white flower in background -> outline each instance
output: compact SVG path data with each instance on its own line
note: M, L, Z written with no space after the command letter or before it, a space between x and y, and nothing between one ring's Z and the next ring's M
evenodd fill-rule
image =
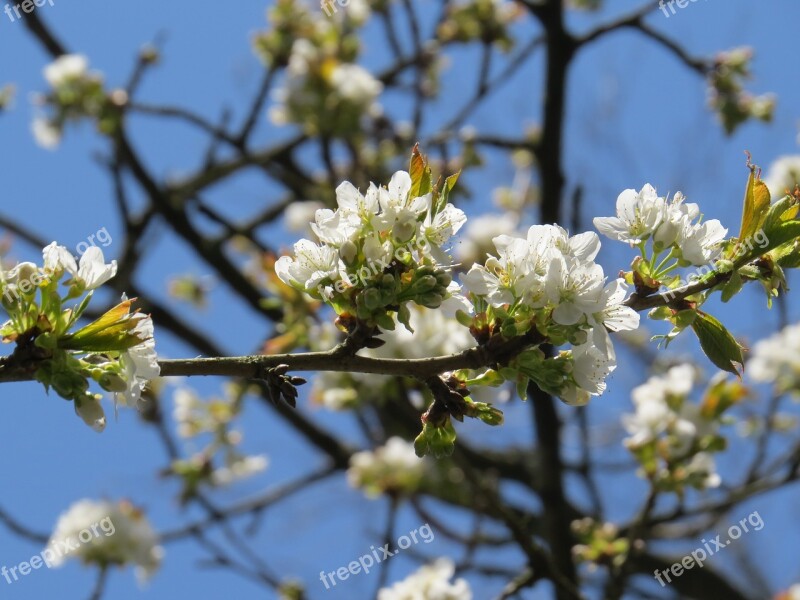
M393 437L388 439L385 445L372 451L361 451L352 455L347 473L347 478L350 485L355 488L362 489L367 496L374 498L387 491L396 492L411 492L415 491L423 476L425 467L425 462L416 455L413 443L409 442L398 437Z
M678 244L681 250L683 258L697 267L708 263L717 257L721 251L721 244L727 234L727 230L718 219L706 221L701 224L689 225L679 234Z
M289 231L307 233L311 231L311 224L315 219L315 215L318 210L326 208L320 201L301 201L299 202L293 202L289 204L284 212L284 221L286 226Z
M623 443L634 453L652 443L655 447L647 452L654 452L659 464L655 473L657 480L673 481L674 476L701 490L719 486L721 479L716 470L712 453L702 450L698 442L711 436L718 439L718 419L704 415L701 405L688 401L697 373L693 365L685 364L670 369L665 375L652 377L644 384L633 390L632 397L636 410L635 414L623 415L623 424L630 435Z
M150 316L136 313L130 317L139 320L133 331L143 341L139 344L130 348L121 354L120 360L123 367L122 377L126 380L127 388L124 392L115 393L115 399L117 403L130 407L138 407L142 393L149 382L160 375L160 367L157 360L157 354L155 350L154 331L152 320Z
M364 68L358 65L350 63L343 63L336 66L331 74L331 82L334 89L340 97L359 105L370 106L383 90L383 84Z
M618 197L616 206L617 210L617 217L596 217L593 221L596 228L604 235L612 239L628 243L633 246L651 237L665 218L666 202L664 198L657 195L656 191L650 184L646 184L638 193L633 189L626 189Z
M337 124L324 121L345 115L348 123L355 123L363 114L375 114L380 112L380 106L376 101L383 89L383 84L364 68L354 63L342 62L332 47L319 47L307 39L297 39L293 44L286 71L286 83L273 94L279 105L270 109L270 117L275 124L284 124L290 122L313 126L313 130L328 129Z
M773 162L770 166L764 181L768 188L773 199L778 199L793 191L796 185L800 183L800 155L786 155L780 157Z
M502 234L508 234L514 231L518 223L518 218L508 212L501 215L490 213L469 219L462 233L461 239L455 248L456 258L464 267L468 267L477 262L486 261L487 255L495 251L492 239Z
M56 126L46 117L38 114L33 120L31 124L31 130L37 144L43 148L50 150L54 149L59 145L62 135L61 129Z
M354 407L359 403L359 392L355 387L355 380L344 373L326 371L316 374L310 393L312 399L322 405L329 410L339 411Z
M358 26L363 25L369 18L371 14L371 9L369 0L349 0L348 4L342 3L341 6L346 6L345 10L334 12L335 17L349 22ZM327 13L323 5L323 12Z
M452 317L456 308L465 309L463 297L455 295L444 302L439 309L429 309L414 305L410 306L410 325L414 333L401 326L381 334L385 344L379 348L362 350L361 355L375 358L394 358L415 359L454 354L475 346L476 342L467 329ZM380 399L384 386L392 381L390 377L381 375L354 373L322 372L315 375L311 392L312 399L330 410L343 410L352 408L358 404ZM309 337L316 342L325 341L314 345L314 349L328 350L335 344L336 336L329 334L333 324L313 328ZM477 392L485 388L476 387Z
M84 55L68 54L60 56L44 68L43 73L44 77L53 88L57 88L66 82L84 77L87 73L88 67L88 60Z
M269 466L268 458L264 455L258 455L256 456L249 456L239 457L225 467L215 470L211 476L211 482L217 486L226 486L264 471Z
M173 394L174 409L173 410L173 417L177 424L178 434L180 437L187 438L192 437L203 431L208 431L213 429L214 422L210 423L206 416L206 406L194 391L185 387L178 387Z
M782 600L800 600L800 584L793 584L787 591L783 596L778 596Z
M710 453L704 452L699 452L693 456L691 461L685 467L686 471L689 476L695 476L699 475L703 477L702 483L702 487L707 488L713 488L718 487L721 483L721 477L716 471L716 467L714 459Z
M747 371L752 380L761 383L776 383L781 390L788 390L800 386L800 323L787 326L781 331L756 343L752 350L751 357L747 364Z
M425 565L402 581L396 583L388 588L382 588L378 593L378 600L472 600L472 594L468 581L460 578L450 582L455 573L455 567L452 561L446 558L442 558L429 565Z
M0 289L7 300L12 300L24 294L19 284L24 281L32 283L39 271L38 266L31 262L24 262L16 264L10 271L4 272L0 263L0 280L4 285ZM21 284L23 289L29 286L25 284Z
M53 552L57 556L51 561L54 566L59 566L68 558L78 558L85 564L135 566L140 580L148 579L158 568L163 556L163 550L158 544L158 537L143 514L128 502L93 501L87 499L75 503L59 518L49 544L58 545L68 539L73 540L72 545L78 544L69 555L62 556L60 552Z
M650 441L669 428L677 426L679 431L685 431L685 426L679 423L682 419L668 404L669 398L685 398L692 389L697 373L693 365L683 364L671 368L662 376L655 376L632 391L632 399L637 412L633 415L623 415L623 424L631 437L624 441L629 448L639 446Z

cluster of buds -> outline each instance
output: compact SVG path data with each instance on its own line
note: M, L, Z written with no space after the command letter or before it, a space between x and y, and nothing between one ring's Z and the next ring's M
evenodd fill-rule
M51 87L51 92L36 99L39 105L50 109L49 115L41 113L33 120L33 133L38 143L43 147L52 148L58 145L65 125L69 122L74 122L86 117L96 120L98 128L102 133L113 134L118 128L121 116L120 108L127 103L127 95L123 90L106 91L101 73L89 71L87 58L82 55L63 55L44 68L44 76Z
M196 439L206 436L210 441L205 447L188 458L174 461L167 474L179 477L182 481L181 501L185 502L194 496L202 485L216 487L225 486L263 471L268 465L267 457L262 455L248 456L239 450L244 435L233 427L235 420L240 416L247 385L228 384L222 397L215 397L205 400L200 398L193 390L181 387L174 392L174 416L180 437Z
M455 373L429 378L426 383L433 397L433 402L422 416L423 430L414 441L414 447L418 456L432 455L437 458L452 455L456 437L451 418L463 423L464 417L479 419L489 425L495 426L503 424L503 412L487 403L473 401L470 397L470 392L466 384Z
M682 494L687 487L703 489L719 486L720 478L715 469L713 454L727 448L726 439L719 432L720 426L726 423L725 414L728 409L739 402L748 392L739 382L732 382L723 377L713 379L699 404L688 400L698 373L690 364L672 367L665 375L652 377L644 384L632 390L632 398L637 412L623 416L623 423L630 436L624 443L641 465L640 474L650 480L656 489Z
M514 41L509 32L509 25L521 13L515 3L502 0L471 0L463 3L449 5L447 17L440 25L438 31L438 37L443 43L454 41L465 43L480 41L485 44L496 44L502 51L508 51L513 47Z
M712 109L716 111L725 130L729 134L733 133L737 127L752 118L766 122L771 121L775 106L775 98L771 95L754 96L744 90L743 81L750 79L750 64L753 54L751 48L744 47L721 53L717 56L708 78L709 88L709 103Z
M296 386L305 384L306 380L301 377L288 375L289 365L283 364L273 368L267 369L264 377L267 387L267 392L272 402L278 405L282 400L294 408L296 404L298 393Z
M624 537L620 537L618 529L613 523L600 523L589 517L572 522L571 530L580 543L571 548L576 561L580 563L587 563L591 571L600 566L612 568L621 566L625 561L630 549L630 541Z

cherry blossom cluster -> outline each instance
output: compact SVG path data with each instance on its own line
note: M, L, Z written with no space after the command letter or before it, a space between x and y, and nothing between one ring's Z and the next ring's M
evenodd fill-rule
M32 131L37 142L44 148L53 149L59 144L66 123L76 122L85 117L89 117L96 120L98 129L103 133L110 134L117 130L120 118L119 107L127 103L127 94L121 90L114 90L109 93L105 90L102 74L89 70L89 62L85 56L77 54L67 54L59 57L44 68L43 74L51 89L48 94L37 96L35 100L39 108L32 124Z
M689 400L698 375L693 365L683 364L671 368L663 375L652 377L631 392L635 413L623 416L623 423L629 435L625 442L626 447L634 454L641 466L639 473L660 490L680 492L687 487L701 489L717 487L722 482L716 471L713 455L726 447L725 439L719 432L725 411L741 399L744 394L741 384L729 382L719 377L712 380L700 403Z
M387 440L386 444L372 451L361 451L352 455L346 477L352 487L362 489L368 497L376 498L383 494L393 495L412 494L417 490L425 474L426 464L418 459L412 444L398 437L392 437Z
M660 196L650 184L646 184L639 192L633 189L627 189L618 196L616 207L617 217L598 217L594 219L595 227L604 235L612 239L627 243L632 247L643 247L649 241L653 246L653 265L663 252L669 252L667 259L676 259L671 265L664 264L652 274L653 280L668 272L679 264L683 266L693 265L700 266L708 263L720 254L722 243L728 231L717 219L701 222L702 218L698 204L685 202L685 197L678 191L670 201Z
M222 396L203 399L191 388L184 386L178 387L173 394L174 407L173 416L177 426L178 434L181 438L197 440L207 439L208 443L204 448L186 459L174 460L170 471L184 482L181 497L184 502L192 497L202 484L217 487L226 486L264 471L269 464L266 455L247 455L239 450L244 435L234 427L234 422L241 413L246 386L231 383L226 385Z
M360 45L357 30L369 18L370 8L367 2L360 0L349 3L347 10L337 11L336 18L328 18L298 2L279 2L268 11L271 28L254 36L254 48L258 56L271 67L285 66L285 80L282 87L274 92L276 103L269 111L270 120L276 125L297 124L310 134L349 137L362 130L361 124L366 115L378 116L382 111L377 99L383 89L383 84L357 62Z
M455 573L455 565L450 559L441 558L428 565L425 565L401 581L378 591L378 600L408 600L422 598L435 598L439 600L472 600L473 596L469 584L465 579L459 578L451 581Z
M106 264L101 249L93 245L82 255L79 264L67 249L53 242L43 250L43 267L26 261L7 271L0 268L0 301L9 318L0 328L2 342L17 344L14 353L4 359L6 367L34 368L33 377L66 399L73 401L77 414L96 431L103 431L106 421L99 395L88 390L93 380L103 389L112 393L117 404L135 407L140 404L142 393L149 382L160 374L153 336L153 323L149 316L131 310L132 302L124 297L120 303L87 325L80 327L78 321L90 304L94 291L113 277L117 269L116 261ZM79 299L75 306L67 306L68 302Z
M765 339L761 340L754 345L751 358L748 364L748 372L752 380L761 383L773 383L778 393L792 393L797 394L800 389L800 322L786 327L779 332Z
M515 380L521 387L531 379L569 404L585 404L591 395L600 395L606 387L605 378L616 368L616 354L608 332L637 329L639 322L639 314L623 304L627 287L622 279L607 280L602 267L594 261L600 249L599 237L593 231L571 236L562 228L552 225L538 225L529 228L526 238L502 235L493 239L498 256L491 256L484 265L474 265L463 278L464 288L470 292L476 315L470 325L479 339L499 334L507 338L523 335L533 330L558 347L567 343L573 346L554 357L546 357L542 351L535 348L521 354L498 372L503 378ZM496 379L485 378L477 382L495 383Z
M159 567L164 554L163 549L158 544L158 537L143 513L128 501L96 501L85 499L75 503L65 512L59 518L48 545L64 545L65 540L82 541L66 556L59 552L51 562L55 566L59 566L69 558L77 559L83 563L96 565L103 569L114 566L121 567L130 565L136 568L137 576L141 582L149 579ZM104 535L95 535L86 541L82 534L93 527L97 532L98 523L103 524L110 523L113 528L103 529Z
M436 194L431 190L413 189L409 172L397 171L386 188L372 184L364 195L347 181L336 188L338 209L317 209L312 228L319 242L302 239L294 245L294 257L284 256L275 263L275 271L282 281L330 304L339 315L353 315L368 323L388 329L394 329L394 322L389 313L396 311L401 322L407 323L410 316L407 305L411 302L430 308L438 308L452 293L451 260L446 251L448 242L466 220L464 213L446 201L446 194Z

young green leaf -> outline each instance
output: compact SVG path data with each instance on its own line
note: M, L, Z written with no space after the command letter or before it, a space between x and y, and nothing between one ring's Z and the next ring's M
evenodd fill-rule
M711 362L721 369L739 376L744 363L741 346L724 326L716 319L710 315L697 310L697 315L692 324L692 328L698 337L702 349Z
M769 190L766 185L760 178L760 173L758 168L750 164L748 155L748 166L750 170L744 201L740 234L738 236L741 241L750 238L761 226L766 216L770 206L770 195Z

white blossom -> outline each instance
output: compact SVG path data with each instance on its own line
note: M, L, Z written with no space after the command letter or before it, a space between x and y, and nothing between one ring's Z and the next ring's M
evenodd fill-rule
M312 290L323 282L339 280L342 269L337 251L329 246L324 245L320 246L308 240L302 239L294 245L295 259L284 255L276 261L275 272L284 283L307 290Z
M606 285L603 291L603 309L591 317L593 321L604 326L611 331L631 331L638 328L640 321L640 316L638 312L623 304L626 297L628 287L624 280L619 278Z
M88 60L84 55L72 54L67 54L60 56L44 68L43 73L44 77L53 88L57 88L64 83L74 79L78 79L83 77L87 74L88 66Z
M80 542L69 555L63 555L59 552L54 552L56 556L51 562L56 566L62 565L67 558L77 558L84 562L102 565L134 565L137 569L137 574L142 580L151 576L158 568L163 556L163 550L158 544L158 537L143 514L128 502L94 501L86 499L75 503L64 513L60 516L50 540L50 544L62 543L68 539L74 540L73 544ZM87 537L86 530L91 534L91 539L85 541Z
M646 240L653 235L665 217L666 207L666 202L664 198L657 195L656 191L650 184L646 184L638 193L633 189L626 189L618 197L616 205L617 217L596 217L593 221L596 228L603 234L612 239L628 243L632 246Z
M442 558L429 565L425 565L404 579L388 588L382 588L378 593L378 600L472 600L472 593L470 587L466 580L460 578L451 582L455 572L455 567L452 561L446 558Z
M471 218L462 231L461 238L455 250L456 257L462 265L469 266L477 262L485 260L487 255L494 251L492 239L502 234L507 234L515 229L518 221L517 217L509 213L498 215L491 213Z
M160 375L160 367L157 360L157 354L155 350L154 331L152 320L150 316L137 313L130 317L139 320L133 331L143 341L123 352L120 359L123 369L122 375L126 382L128 388L122 392L115 393L115 399L117 403L130 407L138 407L142 393L149 382Z
M212 473L211 478L212 483L217 486L225 486L249 477L253 475L264 471L268 465L268 458L264 455L250 456L240 457L227 466L217 469Z
M754 381L762 383L777 383L782 389L790 389L800 384L800 323L788 326L779 332L756 343L752 350L751 357L747 364L747 370L749 375Z
M350 63L343 63L336 66L331 74L331 83L339 96L362 106L370 106L381 92L384 86L369 71L358 65Z
M352 487L362 489L369 497L376 497L387 490L411 492L415 490L423 475L425 464L415 453L413 443L398 437L393 437L388 439L385 445L372 451L361 451L352 455L347 473L347 480Z
M56 126L45 116L39 115L33 118L31 125L31 130L37 144L43 148L50 150L54 149L59 145L62 135L61 129Z
M573 362L573 368L572 375L579 387L592 395L601 395L606 387L605 378L616 369L616 354L612 343L604 327L594 327L591 332L586 343L577 346L572 350Z
M284 212L284 221L288 230L294 232L305 232L310 231L310 225L315 219L315 215L318 210L325 208L321 202L317 201L302 201L298 202L293 202L289 204Z
M776 159L770 166L764 181L768 188L773 199L782 198L787 192L792 193L796 185L800 183L800 155L785 155Z
M602 310L604 299L603 291L605 281L602 267L596 264L578 261L568 256L556 256L552 261L545 285L548 297L556 306L553 312L553 320L557 323L564 325L574 325L587 316Z
M668 405L668 398L685 398L693 387L696 374L695 368L687 363L669 369L665 375L652 377L632 391L632 398L636 411L634 415L623 415L623 423L630 436L625 442L628 447L636 447L650 441L669 428L674 427L685 431L685 426L680 424L682 417Z
M104 431L106 424L106 420L104 411L99 401L95 397L86 396L74 402L76 414L89 426L98 433Z
M727 233L727 229L723 227L720 221L715 219L698 224L686 226L679 236L679 245L684 259L697 266L707 264L719 255L721 251L721 244Z

